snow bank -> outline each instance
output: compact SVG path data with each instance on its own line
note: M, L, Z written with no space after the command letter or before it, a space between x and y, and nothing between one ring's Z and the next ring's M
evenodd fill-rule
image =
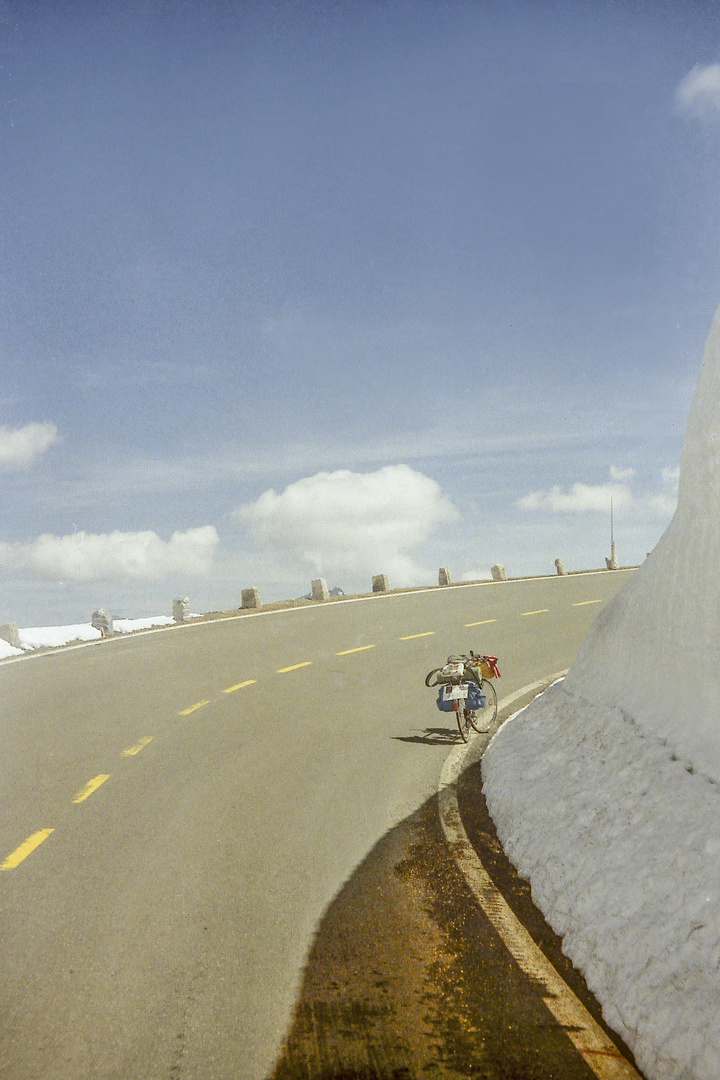
M0 639L0 660L13 656L21 655L25 652L40 648L50 648L59 647L71 643L98 640L102 637L101 633L89 623L51 627L39 627L23 628L18 631L20 640L21 648L17 649ZM114 628L117 633L129 633L133 631L176 624L175 620L167 615L140 619L114 619ZM197 615L189 615L188 618L197 618Z
M654 551L597 618L564 684L549 691L500 730L485 754L483 773L486 797L502 843L522 874L531 880L534 897L598 997L608 1020L632 1048L647 1076L656 1080L716 1080L720 1064L720 628L720 307L711 329L684 442L677 513Z
M582 703L559 683L505 726L484 754L483 771L486 798L502 845L519 872L531 881L533 898L563 942L563 949L584 975L603 1008L605 1018L631 1048L647 1077L718 1080L720 1041L720 787L679 761L661 740L647 736L619 709Z
M22 655L23 650L14 647L4 640L0 638L0 660L11 656Z
M709 335L698 386L688 422L681 461L677 512L654 551L599 617L588 636L567 679L567 687L584 699L623 707L645 731L667 740L683 756L687 756L698 769L720 782L720 580L720 307Z
M75 624L57 627L36 627L21 629L19 631L20 642L24 649L30 650L45 647L58 647L76 641L87 641L101 638L101 633L89 624Z

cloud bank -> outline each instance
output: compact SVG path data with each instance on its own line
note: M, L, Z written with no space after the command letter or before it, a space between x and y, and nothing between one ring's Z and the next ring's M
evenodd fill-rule
M518 501L518 505L523 509L534 510L540 509L564 512L609 511L611 498L616 509L626 508L632 502L632 494L626 486L618 483L610 483L602 485L589 485L576 482L566 493L557 485L549 489L532 492Z
M273 549L297 562L308 564L315 573L337 577L385 572L391 576L393 585L408 585L422 581L428 572L416 564L409 553L424 541L438 524L458 520L459 514L434 480L402 463L367 473L356 473L348 470L321 472L293 483L279 494L270 488L254 502L242 505L235 514L248 528L258 546Z
M707 66L697 65L682 79L676 90L675 97L676 111L698 117L707 117L720 114L720 64L712 64Z
M20 428L11 428L0 425L0 471L20 470L28 467L53 444L59 442L58 430L54 423L31 423Z
M213 525L174 533L169 541L164 541L153 531L129 532L116 531L108 534L92 534L81 531L71 535L61 536L46 534L29 544L0 543L0 567L31 572L42 578L67 580L77 582L116 579L154 581L175 574L202 576L209 571L219 539Z
M611 501L615 512L638 511L659 517L670 517L676 508L679 469L664 469L661 473L663 488L656 493L637 495L627 483L635 476L634 470L610 466L611 483L592 485L576 482L565 492L558 484L546 490L539 490L532 492L518 500L517 504L521 509L568 513L600 512L609 513Z

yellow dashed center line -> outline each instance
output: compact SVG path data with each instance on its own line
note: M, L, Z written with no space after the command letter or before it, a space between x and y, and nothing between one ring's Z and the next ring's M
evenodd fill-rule
M180 716L184 716L189 715L195 711L203 707L209 703L209 698L198 702L187 708L179 713Z
M371 644L362 646L336 652L337 656L347 655L349 654L374 648L375 646L374 644Z
M477 622L472 622L464 625L467 627L471 627L493 623L498 620L494 618L490 618L492 619L487 619L481 620Z
M229 694L237 690L255 683L257 681L254 679L249 679L229 687L223 690L223 693Z
M580 602L576 602L571 606L583 606L603 602L597 598L596 600L591 600Z
M11 853L0 865L0 870L7 870L14 869L46 839L54 830L51 828L37 831L31 835L28 839Z
M277 673L285 673L299 669L307 666L311 666L313 662L307 661L299 663L281 669L277 669Z
M543 613L547 613L550 609L537 609L537 610L525 612L521 613L522 616L528 616Z
M429 631L427 632L419 633L411 635L401 637L400 640L403 641L411 640L428 636L432 636L436 633L433 631Z
M108 779L110 774L100 774L92 779L72 798L72 802L76 804L83 802Z
M130 747L121 751L121 756L129 757L137 754L154 739L151 735L140 739L137 743Z

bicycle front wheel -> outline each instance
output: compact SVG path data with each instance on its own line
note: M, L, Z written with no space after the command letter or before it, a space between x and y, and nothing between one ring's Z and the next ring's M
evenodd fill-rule
M497 695L493 683L488 680L482 679L480 686L480 690L485 699L486 703L484 708L478 709L470 715L470 722L473 728L479 733L486 733L497 716Z

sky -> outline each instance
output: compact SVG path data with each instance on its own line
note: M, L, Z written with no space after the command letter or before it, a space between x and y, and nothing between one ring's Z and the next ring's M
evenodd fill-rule
M391 586L435 584L440 565L456 580L487 577L497 561L512 575L552 572L558 556L569 570L603 566L608 553L611 496L618 561L635 565L654 546L672 517L683 432L720 286L720 2L398 0L273 2L0 0L0 620L27 626L86 620L98 605L127 618L171 612L172 597L186 594L195 612L236 607L243 587L257 586L264 601L301 596L317 575L348 592L369 590L372 574L388 573Z

